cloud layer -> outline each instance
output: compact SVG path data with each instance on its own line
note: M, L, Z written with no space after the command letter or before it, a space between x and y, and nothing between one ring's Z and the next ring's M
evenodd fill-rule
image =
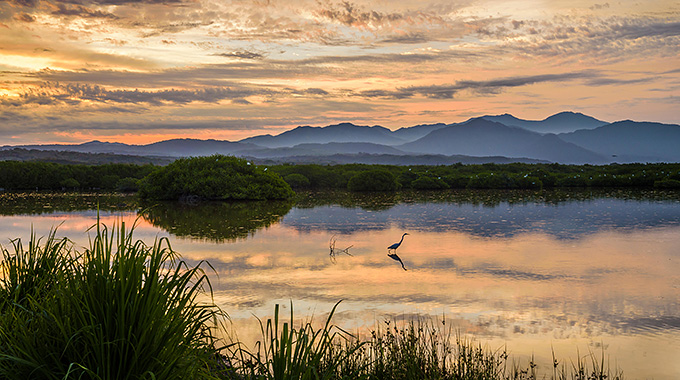
M520 117L540 119L566 109L587 113L605 120L634 119L678 123L677 104L680 81L677 65L680 53L680 9L670 1L647 4L572 2L551 2L541 7L530 1L513 2L465 0L454 3L404 0L392 2L309 0L230 0L3 0L0 7L0 139L22 144L33 140L58 141L128 133L129 142L148 142L161 136L165 124L170 138L184 132L187 138L202 129L203 136L233 139L305 124L347 121L380 124L393 128L431 122L452 122L479 115L510 112ZM183 132L174 125L191 125ZM109 123L113 114L118 123Z

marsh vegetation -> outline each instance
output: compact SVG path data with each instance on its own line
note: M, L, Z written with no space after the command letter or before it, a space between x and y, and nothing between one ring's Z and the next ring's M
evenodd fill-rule
M133 237L133 233L122 225L111 228L98 224L92 227L91 245L82 252L74 250L68 239L56 239L54 232L44 238L32 236L26 247L16 239L10 249L3 248L0 281L0 377L8 379L42 378L47 379L391 379L534 379L545 376L555 379L622 379L621 371L610 371L608 362L590 353L566 365L555 360L553 368L537 368L535 363L513 362L505 348L492 349L458 335L443 321L412 320L399 324L388 321L372 330L365 339L360 332L352 334L334 325L332 319L338 304L331 311L324 323L319 326L312 320L296 323L291 303L289 320L285 321L277 306L271 319L261 323L261 339L250 349L241 343L219 341L216 333L229 319L224 312L210 301L210 282L204 271L210 264L187 265L163 238L149 246Z

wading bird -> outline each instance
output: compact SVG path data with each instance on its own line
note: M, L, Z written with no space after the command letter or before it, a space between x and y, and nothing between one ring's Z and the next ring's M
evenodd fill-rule
M396 249L400 246L403 241L403 240L406 235L410 235L408 233L404 233L401 238L401 240L397 243L395 243L389 246L388 248L388 252L391 250L393 250L396 255Z

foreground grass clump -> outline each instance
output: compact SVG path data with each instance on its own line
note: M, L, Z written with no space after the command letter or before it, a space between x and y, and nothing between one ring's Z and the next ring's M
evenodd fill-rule
M279 306L276 305L273 319L268 319L266 323L260 322L262 340L257 342L255 350L250 351L239 342L229 347L229 362L234 366L228 373L232 378L285 380L300 379L356 379L362 377L362 366L357 364L357 351L365 344L353 340L351 335L330 323L337 304L330 313L323 327L319 329L314 327L312 321L304 322L297 329L293 325L294 316L291 303L290 323L282 321L279 315Z
M211 378L218 364L216 342L211 328L222 315L217 307L197 303L197 296L210 287L208 279L199 266L189 268L171 249L166 239L157 240L152 247L134 240L123 224L112 231L98 224L89 247L81 253L75 251L67 239L56 239L53 231L44 242L33 235L26 249L20 240L13 241L13 252L3 248L0 269L0 379L184 379Z

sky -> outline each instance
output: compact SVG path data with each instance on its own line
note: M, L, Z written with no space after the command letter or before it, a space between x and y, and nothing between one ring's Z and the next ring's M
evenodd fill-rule
M323 126L342 122L398 128L421 124L458 122L477 116L510 113L519 118L539 120L565 110L580 112L609 122L626 119L680 124L680 1L485 0L428 1L410 0L383 1L263 0L0 0L0 146L40 143L79 143L93 140L142 144L173 138L236 140L262 134L277 134L299 125Z

